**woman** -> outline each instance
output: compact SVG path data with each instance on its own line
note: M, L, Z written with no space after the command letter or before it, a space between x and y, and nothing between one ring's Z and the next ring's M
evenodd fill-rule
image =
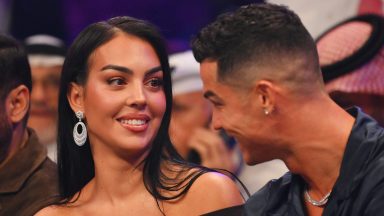
M120 214L139 215L198 215L242 204L243 200L235 185L228 177L206 169L186 164L176 152L169 139L168 130L172 103L170 70L163 40L155 28L149 23L129 17L117 17L104 22L95 23L86 28L77 38L69 49L63 69L59 102L59 131L58 140L59 150L58 161L61 190L63 204L48 207L40 211L37 215L116 215Z

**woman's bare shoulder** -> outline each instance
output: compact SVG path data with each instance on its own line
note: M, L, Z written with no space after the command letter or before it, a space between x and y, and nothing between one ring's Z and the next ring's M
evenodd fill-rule
M42 209L35 214L35 216L54 216L69 215L69 207L60 206L56 205L53 205L46 207Z
M200 176L192 185L190 189L186 195L183 200L184 204L190 208L196 210L195 214L202 214L214 211L221 209L239 205L243 204L244 200L237 186L233 180L227 176L223 174L216 172L207 172Z
M199 177L193 185L192 184L191 191L197 196L211 194L214 199L220 202L231 202L241 204L244 202L239 189L233 180L229 177L221 173L217 172L207 172ZM220 195L219 197L216 195Z

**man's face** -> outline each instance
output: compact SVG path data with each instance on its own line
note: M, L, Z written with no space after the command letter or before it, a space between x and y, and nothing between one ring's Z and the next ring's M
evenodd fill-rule
M172 141L176 148L179 153L184 157L186 157L189 151L188 142L195 129L204 127L205 128L209 126L211 119L211 106L208 100L203 97L202 91L198 91L196 92L186 93L173 96L173 104L171 121L170 128L170 133Z
M36 130L38 136L41 143L46 144L54 143L56 136L57 110L58 106L58 102L59 86L62 66L42 67L43 66L36 67L31 67L33 85L31 97L31 106L30 117L28 122L28 126Z
M202 61L200 70L204 86L204 95L213 105L212 125L216 129L223 128L231 136L235 137L239 146L242 151L244 159L248 164L254 164L272 159L266 154L269 150L271 141L270 136L272 135L267 126L267 122L265 120L269 117L264 115L260 103L258 103L257 94L249 89L243 89L227 85L217 81L217 61Z
M10 145L12 138L12 129L11 124L8 118L7 112L5 108L5 101L0 101L1 105L0 103L0 164L3 162L7 155L8 149Z

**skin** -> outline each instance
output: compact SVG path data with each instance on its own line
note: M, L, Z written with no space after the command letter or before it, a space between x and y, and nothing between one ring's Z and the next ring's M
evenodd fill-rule
M308 185L310 194L312 198L319 200L332 189L338 176L345 147L355 119L332 101L320 85L315 84L305 91L293 91L292 84L286 85L279 80L263 79L263 77L253 81L252 86L244 90L217 81L217 61L207 59L201 63L201 75L204 86L204 96L214 104L212 121L215 129L224 128L228 133L236 138L243 155L245 161L251 165L275 159L283 160L291 172L301 175ZM313 206L305 202L308 215L322 215L323 208ZM271 74L284 67L261 66L256 69L262 74ZM297 74L302 72L296 69ZM328 161L323 164L319 161Z
M190 148L187 144L196 128L204 127L208 128L210 122L211 114L211 106L208 101L203 98L202 92L197 91L183 94L173 95L173 105L171 121L170 128L170 133L172 141L178 152L185 158L187 157Z
M38 136L41 143L45 145L51 144L55 142L56 136L57 120L58 98L60 77L62 66L53 66L49 67L41 66L31 66L31 72L33 85L31 97L31 106L30 117L28 121L28 126L34 129Z
M216 62L208 61L201 64L201 75L204 85L204 96L213 104L212 125L217 130L224 128L228 134L235 137L243 154L244 159L247 163L252 164L260 163L268 160L260 158L269 156L265 153L261 154L249 147L253 146L254 140L249 140L249 134L253 134L257 132L260 134L264 134L268 133L268 129L262 127L265 117L258 99L254 100L250 97L256 97L257 95L250 94L244 90L235 89L217 82L216 72L217 68ZM267 144L263 143L265 138L260 136L258 140L259 146L264 146L268 148ZM261 110L258 112L239 112L239 110ZM224 124L228 124L228 126L223 126ZM269 152L266 149L265 152Z
M219 133L211 128L211 116L212 108L210 102L203 97L202 91L193 92L173 95L173 107L170 128L170 133L172 142L181 156L186 159L188 158L188 153L193 149L197 151L201 159L201 165L211 168L219 168L228 170L234 172L236 167L232 159L232 151L228 149L222 138L219 135Z
M163 74L160 68L160 62L153 48L146 42L134 36L119 32L113 39L96 49L90 59L90 69L87 84L83 86L73 84L68 94L68 99L74 111L83 110L86 119L95 167L95 176L82 190L78 200L68 206L50 206L40 211L37 215L124 215L128 213L134 215L162 215L154 199L146 189L143 182L143 167L140 163L148 152L159 127L165 110L165 98L161 82ZM186 196L181 199L169 202L159 202L167 215L196 215L222 208L243 203L235 185L226 177L214 173L210 173L202 176L195 182ZM145 123L139 126L129 125L128 118L146 119ZM211 186L214 194L204 197L201 191L206 191ZM201 200L206 200L203 206ZM223 187L229 190L224 192ZM221 195L216 197L216 192Z
M27 87L23 85L20 85L10 91L5 100L3 109L0 110L1 119L4 120L0 129L0 133L7 134L7 137L4 137L0 142L8 142L6 143L2 143L0 147L1 147L2 156L0 159L0 168L7 164L7 161L13 157L17 152L17 150L21 148L25 145L27 141L29 136L27 131L25 127L22 122L24 118L27 114L29 110L30 93Z

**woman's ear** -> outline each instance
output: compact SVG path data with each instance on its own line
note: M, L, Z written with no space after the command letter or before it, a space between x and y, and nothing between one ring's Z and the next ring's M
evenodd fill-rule
M8 116L12 123L18 123L22 121L29 111L30 101L30 92L28 88L24 85L19 85L19 86L11 90L6 99L5 105Z
M84 99L84 88L81 86L73 82L71 82L68 89L67 98L71 107L74 112L80 111L84 111L83 103Z

